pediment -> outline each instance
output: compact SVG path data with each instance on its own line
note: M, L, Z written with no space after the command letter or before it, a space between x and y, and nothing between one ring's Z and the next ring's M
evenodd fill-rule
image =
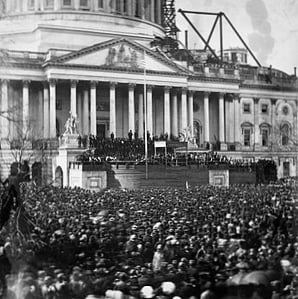
M57 64L62 64L70 66L91 67L114 69L126 71L132 71L143 70L146 65L146 71L151 72L181 73L186 73L187 70L180 66L179 66L163 55L157 52L151 50L136 42L125 39L119 39L94 45L93 46L76 51L58 58L53 63Z

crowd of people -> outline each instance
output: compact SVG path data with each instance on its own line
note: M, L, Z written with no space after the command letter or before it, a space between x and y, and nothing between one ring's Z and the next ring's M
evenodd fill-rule
M108 298L112 299L133 298L192 299L221 298L297 298L298 279L298 252L294 203L296 191L291 186L279 184L267 186L236 185L228 188L218 188L207 185L185 189L154 189L130 191L126 190L109 190L99 193L95 193L77 188L73 189L68 188L60 189L49 186L38 189L33 184L26 188L24 208L31 232L26 237L22 250L15 250L14 241L5 228L1 231L0 266L3 283L7 286L3 290L3 298L16 298L18 292L23 292L23 298L62 298ZM248 283L241 280L253 271L257 277Z
M253 160L237 159L231 159L210 150L200 151L176 152L174 147L167 147L167 152L163 149L154 149L154 141L166 140L163 135L159 138L148 139L148 162L151 164L163 164L167 163L168 166L179 166L189 164L195 164L202 167L224 166L233 169L240 169L253 171L255 164ZM78 156L78 160L86 162L101 162L105 161L112 162L133 162L139 164L145 162L145 147L143 139L119 138L102 139L91 135L89 136L88 149L85 154ZM87 147L85 139L84 146L81 140L79 146Z

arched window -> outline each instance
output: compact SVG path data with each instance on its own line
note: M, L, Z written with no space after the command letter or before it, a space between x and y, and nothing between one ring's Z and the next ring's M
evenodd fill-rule
M261 124L260 125L260 133L262 137L261 142L262 142L262 146L263 146L267 147L269 144L269 138L271 126L267 123L263 123Z
M197 144L201 144L202 140L202 125L200 121L199 120L195 120L193 123L194 137L196 138L196 142Z
M285 146L289 144L289 142L291 135L291 128L290 124L289 124L285 122L281 124L280 129L281 139L281 143L284 147Z
M246 146L251 146L251 135L253 132L253 127L252 123L248 122L245 122L241 124L242 131L243 137L243 145Z
M63 171L61 167L59 166L58 166L55 171L55 180L54 184L57 188L58 187L62 188L63 186Z
M48 8L53 8L54 6L54 0L45 0L45 6L46 10Z

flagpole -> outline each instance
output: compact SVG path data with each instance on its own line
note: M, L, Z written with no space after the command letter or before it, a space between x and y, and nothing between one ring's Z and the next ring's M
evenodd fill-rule
M147 180L148 178L148 149L147 130L147 97L146 78L146 66L145 53L145 49L144 51L144 72L143 77L144 83L143 81L144 89L144 134L145 152L145 176Z

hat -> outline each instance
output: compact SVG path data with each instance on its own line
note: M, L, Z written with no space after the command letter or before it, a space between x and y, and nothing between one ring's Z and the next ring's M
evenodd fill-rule
M172 282L168 281L164 282L161 285L162 292L167 295L173 294L174 293L176 289L176 285Z
M153 298L155 294L154 295L154 291L152 287L150 286L144 286L140 291L140 296L143 298Z

